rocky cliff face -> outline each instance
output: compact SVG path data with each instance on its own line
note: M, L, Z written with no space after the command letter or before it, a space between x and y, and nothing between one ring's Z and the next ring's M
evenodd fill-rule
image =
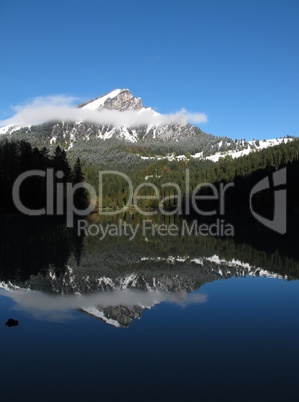
M114 110L122 111L131 110L141 110L142 108L142 102L141 98L135 98L129 90L123 90L123 91L113 98L109 98L104 102L103 107L107 109Z
M130 90L126 89L116 89L98 98L88 101L78 106L83 109L90 110L99 111L103 109L123 111L129 110L133 110L137 111L143 109L141 98L134 97Z

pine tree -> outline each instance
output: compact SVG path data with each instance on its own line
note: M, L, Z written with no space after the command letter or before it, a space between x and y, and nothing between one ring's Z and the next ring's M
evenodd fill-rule
M88 196L87 191L84 187L80 187L75 191L74 196L74 206L78 209L84 209L87 207L88 203ZM74 167L72 177L72 183L74 187L76 184L83 183L84 181L84 176L82 172L82 167L81 162L79 158L78 157Z
M56 172L61 170L64 174L63 178L63 182L68 182L70 178L71 174L71 170L67 157L65 150L58 146L55 150L53 158L52 157L53 166Z

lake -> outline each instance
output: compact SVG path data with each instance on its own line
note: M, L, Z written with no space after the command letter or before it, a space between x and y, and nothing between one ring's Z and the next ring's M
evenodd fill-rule
M184 223L171 216L166 223L158 216L155 223L147 221L147 225L158 224L177 225L180 234L173 236L168 233L158 236L149 230L144 234L140 228L132 239L128 228L125 234L125 225L141 225L141 219L131 214L117 220L89 222L92 229L78 236L77 229L67 229L63 221L47 220L12 220L2 224L0 249L1 257L0 280L0 317L1 395L3 400L24 401L102 400L107 401L192 401L297 401L299 388L299 253L295 235L283 236L260 232L251 233L255 228L248 229L248 236L241 230L233 237L224 238L196 235L182 236L181 229ZM5 324L9 318L18 320L18 325L9 327ZM100 232L108 226L110 233L102 237Z

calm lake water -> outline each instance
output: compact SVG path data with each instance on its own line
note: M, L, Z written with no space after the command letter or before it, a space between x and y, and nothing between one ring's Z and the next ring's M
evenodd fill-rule
M66 229L64 222L38 221L12 222L2 225L0 250L1 256L0 281L0 370L2 400L24 401L76 401L89 400L118 401L297 401L299 388L299 259L295 235L283 239L256 233L247 243L243 233L233 238L222 239L204 236L145 236L140 230L132 241L124 235L108 236L100 240L98 236L76 236L76 230ZM4 326L9 317L18 320L20 324L12 327ZM129 216L121 222L131 224L136 217ZM101 226L120 222L97 222ZM183 224L173 221L166 224Z

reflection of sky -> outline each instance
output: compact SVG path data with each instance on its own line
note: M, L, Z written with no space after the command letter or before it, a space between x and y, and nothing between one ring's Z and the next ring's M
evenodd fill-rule
M191 304L205 303L208 297L204 294L194 293L189 294L185 292L178 293L161 291L148 291L116 290L112 292L99 292L86 295L77 294L71 295L51 295L36 291L22 289L12 290L0 289L0 296L8 298L14 303L10 310L23 311L28 313L37 319L56 321L64 321L73 319L72 311L75 309L86 309L98 306L104 307L121 305L126 306L131 306L138 305L145 308L150 308L154 305L163 302L175 303L184 307Z
M201 399L215 401L243 401L246 389L246 400L293 401L298 388L299 334L299 281L272 280L251 277L226 279L207 283L201 288L189 294L182 293L142 292L95 293L88 296L82 295L62 296L22 290L8 291L0 290L0 352L1 396L3 401L40 400L46 401L65 400L93 400L95 395L100 395L104 401L117 401L130 398L131 401L169 401ZM161 303L150 311L145 311L142 318L125 330L116 330L113 326L102 323L72 309L80 307L129 301L133 304L139 302L144 304ZM19 320L20 326L10 329L4 325L9 317ZM208 303L189 305L206 299L205 295L196 296L201 293L208 294ZM31 319L34 312L39 320ZM67 322L52 322L59 319ZM38 321L43 318L49 321Z

